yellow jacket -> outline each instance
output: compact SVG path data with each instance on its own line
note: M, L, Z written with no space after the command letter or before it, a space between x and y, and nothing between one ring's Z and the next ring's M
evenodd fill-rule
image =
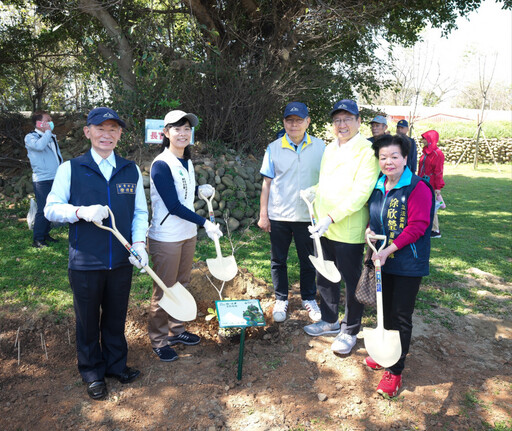
M340 146L337 140L326 147L321 163L319 181L316 190L314 205L317 220L329 215L334 221L324 235L331 240L353 244L364 243L364 234L369 218L368 209L366 203L373 190L378 177L379 169L378 161L371 147L372 143L358 133L351 140Z

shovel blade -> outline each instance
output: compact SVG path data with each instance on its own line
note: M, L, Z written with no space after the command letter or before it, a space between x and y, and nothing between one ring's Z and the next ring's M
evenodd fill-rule
M219 280L224 281L229 281L235 277L238 271L237 265L234 256L230 255L232 256L222 257L219 256L215 258L205 259L209 270L212 275Z
M334 262L326 260L320 259L317 257L310 255L309 258L312 263L317 271L324 277L333 283L337 283L341 280L341 276L339 272L334 263Z
M158 304L163 309L171 316L176 319L182 321L191 321L195 319L197 314L197 306L194 298L186 288L181 283L177 282L176 284L164 291L164 294Z
M397 330L387 330L378 327L376 328L363 328L363 334L365 347L370 357L380 365L383 367L390 367L398 361L401 355L402 351L399 333Z

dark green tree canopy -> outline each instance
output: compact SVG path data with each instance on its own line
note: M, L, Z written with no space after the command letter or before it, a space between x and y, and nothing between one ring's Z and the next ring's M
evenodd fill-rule
M2 81L13 74L13 70L29 63L42 63L49 69L58 65L57 59L62 56L68 61L59 70L61 92L73 94L76 100L74 107L87 108L103 95L104 100L131 117L135 126L145 118L162 116L169 108L179 105L183 109L197 113L202 119L200 131L203 138L226 141L237 150L265 142L270 131L268 120L273 124L279 119L284 104L292 100L302 100L311 107L313 119L325 119L325 114L336 99L353 96L356 91L364 95L379 88L381 74L386 66L373 55L381 40L408 45L416 42L422 29L429 24L448 33L454 28L456 17L466 15L480 6L482 0L383 0L310 1L294 0L168 0L158 1L136 0L35 0L31 3L16 0L2 2L13 11L30 10L31 20L23 20L24 13L18 14L18 22L2 23L0 37L0 64L5 71L0 74ZM502 7L511 8L507 0ZM17 83L9 81L13 89Z

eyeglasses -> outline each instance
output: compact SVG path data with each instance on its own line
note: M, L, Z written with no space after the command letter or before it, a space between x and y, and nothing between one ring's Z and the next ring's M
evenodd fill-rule
M301 125L306 120L301 118L299 119L295 119L285 118L284 122L285 121L288 124L292 125L293 124Z
M353 117L348 117L346 118L342 118L333 120L333 124L336 126L339 126L343 124L347 125L356 119Z

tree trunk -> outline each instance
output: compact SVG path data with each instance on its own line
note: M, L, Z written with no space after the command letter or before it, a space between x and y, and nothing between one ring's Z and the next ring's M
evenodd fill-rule
M135 92L136 80L133 70L134 63L133 58L132 48L128 39L124 34L121 28L109 12L97 0L80 0L80 9L85 13L98 19L116 44L117 52L114 54L108 47L104 46L98 47L100 52L107 61L116 63L123 86L124 90L130 93Z

